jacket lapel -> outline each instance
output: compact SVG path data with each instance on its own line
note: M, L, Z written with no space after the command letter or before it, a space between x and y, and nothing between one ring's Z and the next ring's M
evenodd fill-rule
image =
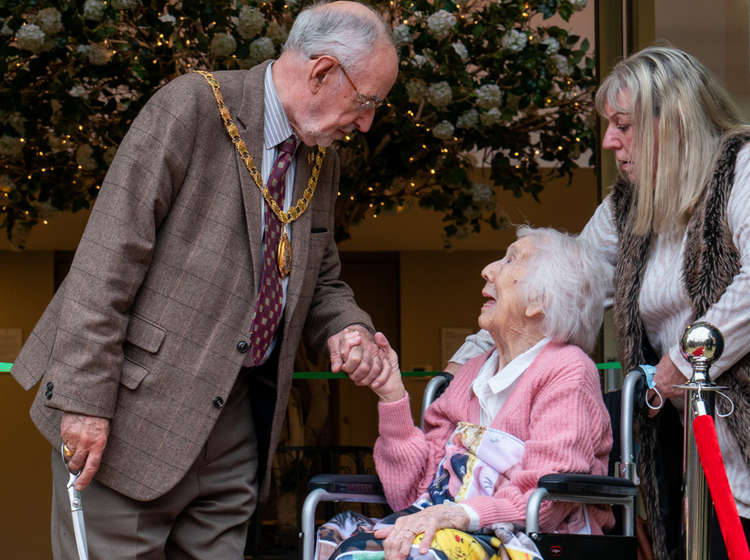
M249 69L244 81L242 101L239 110L233 114L241 136L246 144L249 151L258 170L262 168L264 133L264 80L267 63ZM262 266L262 234L261 206L262 196L258 187L252 178L241 157L236 154L239 175L253 270L253 286L259 286Z

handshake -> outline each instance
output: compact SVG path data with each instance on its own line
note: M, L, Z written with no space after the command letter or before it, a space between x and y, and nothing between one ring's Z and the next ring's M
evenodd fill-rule
M393 402L402 399L406 393L402 380L399 366L398 357L383 333L377 332L374 336L363 326L354 324L347 327L340 332L328 339L331 367L331 371L335 372L344 371L353 382L360 386L367 386L375 392L382 401Z

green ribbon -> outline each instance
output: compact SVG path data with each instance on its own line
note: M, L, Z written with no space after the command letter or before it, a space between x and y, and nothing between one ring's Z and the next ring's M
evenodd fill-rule
M348 377L343 373L322 372L296 372L292 375L294 379L344 379ZM436 371L405 371L401 373L403 377L432 377L442 372ZM618 362L606 362L597 364L597 368L601 370L610 369L619 369L622 365ZM0 362L0 373L9 373L13 364L9 363Z

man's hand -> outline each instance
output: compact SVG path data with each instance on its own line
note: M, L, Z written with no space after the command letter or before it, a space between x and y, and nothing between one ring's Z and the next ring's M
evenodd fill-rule
M427 553L437 531L444 528L452 528L462 530L468 529L470 521L468 514L461 506L441 504L428 507L419 512L399 517L393 526L377 529L373 535L377 538L385 538L384 549L386 560L402 560L407 557L416 536L423 533L423 537L418 551L423 555Z
M375 343L373 337L367 329L360 325L355 324L347 327L327 340L330 354L331 368L332 372L344 371L355 384L362 386L371 386L382 373L383 362L378 347Z
M665 354L656 366L656 370L654 376L654 381L655 387L661 395L664 402L668 399L682 396L683 392L679 389L675 389L674 385L684 384L688 381L679 369L674 364L668 354ZM659 406L659 398L654 391L650 390L648 392L649 402L654 406ZM659 412L659 409L651 409L648 416L653 417Z
M76 490L84 490L93 479L100 465L103 452L106 446L109 432L109 419L70 413L64 413L61 422L61 433L62 441L73 454L67 461L67 466L71 472L81 471L75 485Z

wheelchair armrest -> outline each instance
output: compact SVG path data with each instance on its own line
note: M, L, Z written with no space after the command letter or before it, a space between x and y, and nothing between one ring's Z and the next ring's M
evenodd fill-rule
M304 501L301 516L301 529L299 537L302 541L303 559L312 559L314 551L315 521L315 512L320 501L342 502L386 503L381 483L376 475L356 474L323 474L313 476L308 483L309 494Z
M547 489L550 494L563 495L585 495L596 497L635 496L638 490L630 479L605 476L597 476L585 474L569 473L553 473L539 478L538 487Z
M381 483L376 475L361 474L320 474L312 477L308 483L308 491L312 491L318 489L322 489L331 494L383 495L383 489Z
M598 476L576 473L553 473L539 478L538 487L532 494L527 503L526 518L526 530L532 537L539 532L539 510L542 501L573 502L578 503L620 505L626 509L624 534L631 537L634 533L634 527L632 518L638 489L632 481L628 479L605 476Z

